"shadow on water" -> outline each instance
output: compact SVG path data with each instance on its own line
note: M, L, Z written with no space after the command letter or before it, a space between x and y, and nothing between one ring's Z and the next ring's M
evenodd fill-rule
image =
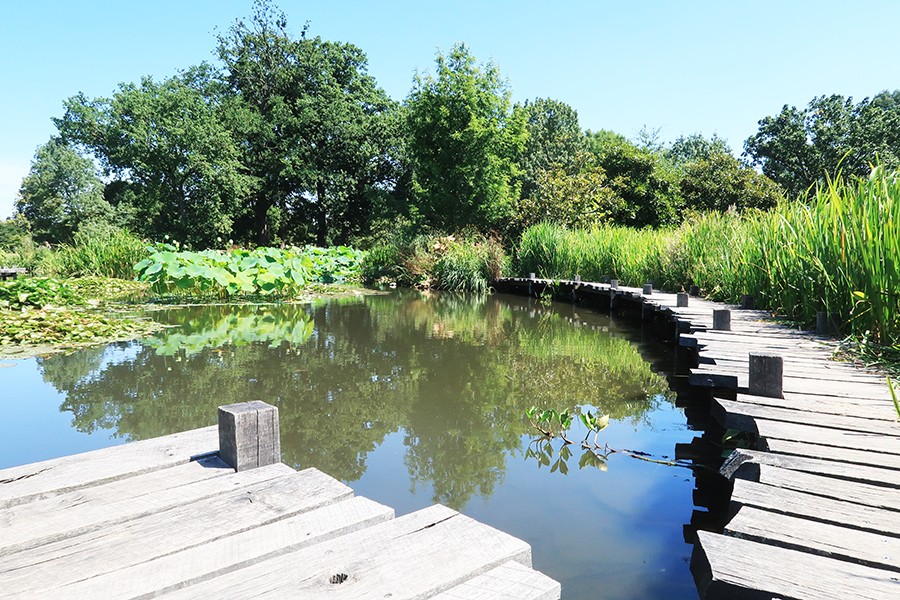
M671 359L630 329L620 330L608 317L562 305L540 306L527 299L501 295L478 297L409 292L305 305L189 307L158 311L153 317L173 327L148 340L38 359L44 381L63 394L61 410L73 414L73 427L84 433L107 432L128 439L144 439L214 423L216 405L260 399L280 407L283 461L299 468L312 466L352 484L357 493L396 507L398 515L439 501L532 543L535 566L563 582L564 598L697 598L686 564L690 549L681 538L681 526L691 513L691 471L613 454L600 462L575 458L560 469L526 454L535 432L523 414L530 406L575 410L582 407L610 416L610 426L599 435L600 442L669 460L675 444L693 438L659 368ZM579 438L586 432L573 426L572 435Z

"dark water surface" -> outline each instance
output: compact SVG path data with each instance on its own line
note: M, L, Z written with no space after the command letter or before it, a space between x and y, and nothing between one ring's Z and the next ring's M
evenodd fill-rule
M528 453L534 434L523 412L530 406L560 409L582 407L611 415L610 426L599 435L599 444L643 452L660 459L673 457L675 443L694 437L658 369L666 369L671 359L657 343L641 342L641 331L588 311L565 305L542 306L523 298L500 295L477 299L445 294L400 293L296 306L221 306L166 309L151 315L175 327L152 339L30 360L6 361L0 371L0 468L214 424L217 405L259 399L280 407L283 461L298 468L315 467L349 484L356 493L394 507L399 515L440 502L531 543L535 568L562 582L564 598L697 598L688 567L691 547L682 540L682 525L691 519L693 476L688 469L647 462L617 452L605 458L585 456L575 444L568 459L560 463L559 442L544 462ZM580 441L586 430L573 425L569 437Z

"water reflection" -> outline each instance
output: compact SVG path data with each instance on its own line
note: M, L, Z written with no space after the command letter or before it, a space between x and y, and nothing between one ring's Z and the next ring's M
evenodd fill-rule
M393 432L402 435L411 488L431 488L433 500L460 509L474 496L489 497L503 480L508 457L522 452L522 436L533 433L523 413L530 405L564 408L589 404L616 420L637 424L664 398L666 386L627 340L598 331L609 323L595 314L587 324L561 309L535 306L522 299L419 294L415 293L307 305L191 307L159 311L154 317L173 327L144 342L39 359L44 379L66 396L61 409L72 413L74 427L87 433L103 427L129 439L149 438L214 423L216 405L260 399L280 407L284 461L297 467L314 466L345 481L356 481L365 473L367 456Z

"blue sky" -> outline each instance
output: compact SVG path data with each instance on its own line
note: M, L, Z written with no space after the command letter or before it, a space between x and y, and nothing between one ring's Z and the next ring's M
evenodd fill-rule
M414 70L430 70L436 50L448 50L454 42L464 41L480 61L494 60L509 82L516 101L547 96L574 106L585 129L611 129L632 138L643 127L659 130L663 141L694 132L724 137L738 154L745 139L756 131L757 121L788 104L805 106L813 96L837 93L860 99L886 89L899 89L900 45L896 31L900 18L900 2L794 1L555 0L407 1L395 0L282 0L278 3L294 32L309 20L311 35L357 44L369 57L369 71L393 99L403 99L409 91ZM109 96L120 82L132 82L147 74L162 79L192 64L214 60L215 35L251 12L251 0L0 0L0 219L11 214L14 197L36 149L56 131L50 119L61 114L63 100L80 91L90 96Z

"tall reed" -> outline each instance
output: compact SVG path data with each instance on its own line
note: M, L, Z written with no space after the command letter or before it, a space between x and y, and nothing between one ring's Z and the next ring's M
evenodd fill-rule
M39 270L48 275L60 277L97 276L126 279L133 279L135 275L133 268L136 263L147 257L149 253L145 242L125 231L117 229L95 231L80 231L75 234L72 244L63 245L46 255L41 262Z
M839 317L843 332L886 346L900 346L900 175L876 167L868 179L831 180L800 201L783 203L771 212L749 212L742 215L710 214L691 217L678 230L662 231L633 230L615 227L570 231L548 224L537 225L524 232L517 255L519 273L534 272L544 277L567 278L579 273L584 279L618 278L623 284L637 286L649 279L671 291L692 283L701 286L712 299L735 302L744 294L753 294L758 305L784 317L812 325L818 311L827 311Z

